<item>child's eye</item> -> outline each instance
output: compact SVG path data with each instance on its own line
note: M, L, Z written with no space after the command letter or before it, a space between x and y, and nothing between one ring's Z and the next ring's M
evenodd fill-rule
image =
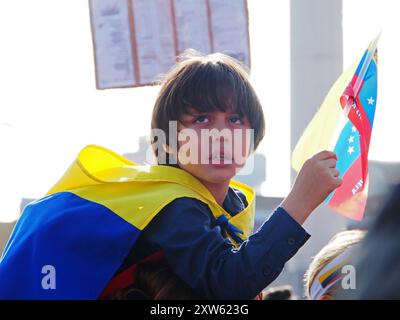
M233 116L230 118L231 119L229 120L235 124L242 124L244 123L243 119L239 116Z
M206 123L208 122L208 118L205 116L200 116L196 117L194 121L195 123L199 123L201 124Z

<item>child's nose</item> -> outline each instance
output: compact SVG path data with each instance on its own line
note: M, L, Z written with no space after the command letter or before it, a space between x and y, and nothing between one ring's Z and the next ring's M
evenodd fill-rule
M221 145L226 145L230 143L231 143L232 137L232 133L230 130L226 130L226 127L224 131L220 130L216 131L214 131L214 133L211 137L213 143L217 143Z
M230 140L228 139L227 138L227 137L221 134L220 135L216 135L214 139L215 142L220 142L222 145L228 142Z
M220 131L224 130L225 129L230 129L230 123L228 118L227 120L225 116L218 116L220 117L216 117L214 124L214 128L215 128Z
M222 144L230 143L232 139L233 132L229 126L229 118L228 121L224 115L215 118L215 120L213 124L213 129L217 129L216 130L212 130L213 134L211 139L215 142L219 142Z

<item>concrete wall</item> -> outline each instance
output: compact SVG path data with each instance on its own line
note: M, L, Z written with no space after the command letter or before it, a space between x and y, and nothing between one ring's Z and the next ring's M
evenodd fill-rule
M11 222L13 223L0 223L0 257L2 253L9 237L14 227L15 223L16 222Z
M332 84L342 72L342 0L323 1L317 0L291 0L291 7L291 121L291 151L292 151L305 128L312 118ZM325 207L319 207L311 216L303 227L311 234L311 238L292 260L286 265L285 270L273 285L290 283L298 296L302 295L301 279L312 257L335 233L345 228L346 220L339 215L333 214L331 210ZM292 172L292 184L296 173Z

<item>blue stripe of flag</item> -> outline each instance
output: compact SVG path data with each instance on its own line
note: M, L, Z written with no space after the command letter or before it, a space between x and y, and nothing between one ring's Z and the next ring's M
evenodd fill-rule
M360 155L360 139L359 132L354 126L349 119L346 124L342 130L334 149L334 151L337 155L338 159L336 167L340 171L340 176L342 179L347 171ZM328 203L334 193L333 191L325 200L325 203Z
M365 77L363 86L359 94L359 99L368 117L369 122L372 130L376 107L377 95L377 70L375 62L372 60Z
M84 199L72 193L66 192L61 192L43 198L28 205L24 210L13 232L0 261L0 299L96 299L104 289L108 282L123 262L141 231L130 224L102 205ZM49 265L55 268L56 289L44 289L41 282L47 273L42 274L42 267Z

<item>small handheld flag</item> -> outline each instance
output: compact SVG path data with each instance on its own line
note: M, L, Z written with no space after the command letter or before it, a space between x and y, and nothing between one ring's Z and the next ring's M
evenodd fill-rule
M325 203L339 213L351 219L359 220L363 218L367 198L368 182L368 154L377 100L377 48L378 35L370 44L358 64L355 64L340 76L330 90L319 110L308 126L297 144L292 156L292 166L298 172L305 161L319 151L326 149L334 150L338 157L337 168L340 172L340 176L343 180L343 184L329 195Z

